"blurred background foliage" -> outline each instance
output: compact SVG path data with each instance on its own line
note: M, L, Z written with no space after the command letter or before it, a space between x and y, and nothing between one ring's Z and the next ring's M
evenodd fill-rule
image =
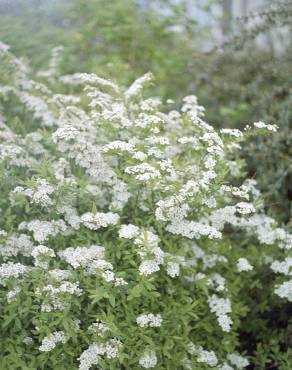
M243 150L242 155L247 163L246 171L257 180L264 197L267 211L281 222L291 227L292 171L292 46L291 42L292 20L292 1L285 0L98 0L0 0L0 40L11 46L11 52L28 60L33 71L47 68L52 48L63 44L64 49L60 73L91 72L117 81L121 84L127 84L145 72L152 71L156 78L156 85L152 87L152 94L179 101L184 95L195 94L206 108L208 121L218 127L241 128L247 124L260 120L279 125L279 132L271 136L254 140ZM251 288L248 306L253 307L242 324L242 348L254 357L252 369L291 370L291 324L288 319L291 308L288 304L278 308L277 301L266 295L273 290L264 288L269 284L269 273L265 281L261 282L262 286ZM250 253L258 253L256 245Z

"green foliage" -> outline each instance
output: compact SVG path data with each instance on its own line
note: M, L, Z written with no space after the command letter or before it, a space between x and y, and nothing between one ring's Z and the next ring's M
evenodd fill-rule
M34 69L39 69L46 65L53 48L61 44L65 45L70 43L70 32L66 28L66 22L65 18L66 10L66 2L50 1L51 2L30 0L27 2L15 0L5 5L0 3L0 40L5 43L11 46L12 50L16 55L27 59L31 64Z

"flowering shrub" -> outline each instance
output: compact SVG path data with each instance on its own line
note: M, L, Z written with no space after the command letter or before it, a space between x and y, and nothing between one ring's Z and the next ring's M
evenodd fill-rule
M39 76L49 80L46 84L29 78L29 71L2 43L0 50L2 65L7 72L1 79L0 93L2 112L0 131L1 191L1 263L0 267L2 334L1 362L4 369L144 369L242 369L249 365L248 359L239 352L239 332L241 320L248 310L242 295L258 276L261 269L268 268L280 277L275 280L272 295L284 301L292 301L292 282L280 276L291 275L291 257L287 256L292 246L292 237L262 212L263 205L254 180L241 180L243 162L240 158L240 144L255 133L276 131L277 126L257 122L243 131L224 129L218 132L204 120L204 108L199 105L195 96L185 97L180 111L171 110L171 101L165 105L157 98L143 99L143 90L152 80L151 74L143 75L126 90L96 75L80 74L57 77L55 63ZM62 91L71 91L71 95L51 92L51 82ZM255 243L263 244L259 253L252 253Z

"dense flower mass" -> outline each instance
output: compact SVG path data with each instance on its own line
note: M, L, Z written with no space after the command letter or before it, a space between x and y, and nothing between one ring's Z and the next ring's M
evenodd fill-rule
M292 301L291 260L292 236L265 213L260 193L254 180L242 180L241 144L259 131L268 133L276 130L276 126L257 122L242 131L225 129L218 132L204 120L204 109L193 95L184 98L181 109L168 111L165 104L157 98L143 98L144 87L154 78L150 73L143 76L126 89L93 74L57 75L57 66L60 49L55 49L48 70L39 73L37 80L31 80L25 66L9 52L9 48L0 44L0 55L3 64L10 66L10 76L0 84L0 161L2 198L0 204L0 256L1 314L4 318L2 334L5 351L0 354L4 368L15 369L22 368L87 370L92 369L215 369L228 370L245 368L250 362L238 353L238 330L241 319L248 309L241 293L262 270L269 270L274 278L271 296L286 301ZM261 244L260 259L246 247L256 240ZM24 126L15 126L12 116L24 111ZM55 94L52 84L59 86L61 93ZM6 110L7 101L10 105L11 113ZM241 243L243 234L247 243Z

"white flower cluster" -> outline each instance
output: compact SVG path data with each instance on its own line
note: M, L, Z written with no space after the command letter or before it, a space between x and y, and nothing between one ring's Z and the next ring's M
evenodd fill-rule
M74 229L77 230L80 228L81 220L77 212L76 208L69 206L65 206L60 208L59 209L59 213L63 214L64 216L65 221Z
M229 353L226 360L220 365L218 359L214 351L209 351L205 350L202 346L196 346L191 342L187 345L187 349L189 354L197 356L197 362L201 362L206 364L211 367L215 367L219 370L234 370L235 368L240 370L245 368L249 365L249 361L237 353ZM192 368L190 365L189 369L191 370ZM188 364L188 359L186 361Z
M181 235L190 239L198 239L205 236L211 239L217 239L222 237L222 236L221 232L210 226L209 225L193 221L181 221L181 222L176 224L176 223L169 224L166 229L171 233L177 235Z
M25 230L25 229L32 232L33 236L36 241L41 243L45 241L51 236L55 236L59 234L60 233L64 234L67 230L67 226L64 221L60 219L61 220L54 221L56 220L50 221L33 220L28 222L23 222L18 226L19 230Z
M192 247L192 252L194 257L192 259L188 260L188 264L192 266L197 266L200 259L203 263L203 268L204 272L207 269L214 267L218 263L227 263L228 261L226 257L221 255L215 254L209 254L205 252L202 248L195 244L193 244Z
M239 224L240 227L245 228L249 230L255 234L261 244L265 244L270 245L277 243L279 248L288 250L292 248L292 234L290 234L283 229L275 226L275 220L261 213L258 214L256 213L247 220L241 220Z
M280 273L288 276L291 275L292 275L292 257L286 257L284 261L280 262L281 261L274 261L271 265L271 269L276 273Z
M180 264L176 262L171 262L171 261L167 263L167 270L166 270L168 275L173 278L179 276L180 272Z
M53 133L52 138L53 142L57 145L59 151L69 158L73 159L77 165L85 169L87 175L96 182L100 183L112 183L113 179L116 177L113 171L102 156L102 148L96 143L95 138L99 136L98 132L93 120L82 110L74 106L70 106L61 111L62 115L62 121L61 126ZM84 127L84 122L88 123Z
M228 332L231 330L232 321L230 317L227 315L231 313L231 302L229 298L220 298L216 295L214 294L208 298L208 301L211 312L215 313L217 317L218 322L223 331Z
M162 318L160 314L154 315L156 314L149 313L151 314L143 314L138 316L136 320L138 326L143 327L160 327L162 323Z
M237 138L243 137L243 133L240 130L236 129L232 129L224 128L219 131L223 134L224 134L236 137Z
M61 60L61 56L63 52L63 46L58 46L54 48L53 47L51 58L49 62L49 66L48 70L44 71L39 71L37 75L44 78L48 79L48 81L53 82L54 82L56 77L58 73L58 68Z
M120 141L114 141L108 144L103 147L103 152L107 153L107 152L111 151L120 152L125 152L132 153L135 151L135 147L133 144L125 142L118 140Z
M253 267L246 258L239 258L237 262L237 268L239 272L249 271L253 270Z
M240 202L236 204L236 208L237 212L244 215L248 214L256 212L255 211L255 209L253 205L249 203L244 202Z
M11 279L17 279L31 270L30 269L29 267L20 263L7 262L0 265L0 285L6 286L8 280Z
M27 345L31 345L33 343L33 339L30 337L26 337L23 339L23 343Z
M282 298L286 298L288 301L292 302L292 280L291 280L283 283L278 286L277 287L275 290L275 294Z
M112 210L120 211L123 210L129 199L132 195L129 191L128 186L125 182L117 180L112 189L113 190L112 199L111 203L109 207Z
M140 247L137 252L142 261L139 267L139 270L142 275L149 275L160 270L160 267L164 262L165 253L162 250L158 245L159 239L156 234L150 231L144 230L140 230L140 228L131 224L126 225L122 225L119 231L119 238L134 239L134 244ZM172 270L170 265L169 269L170 273L177 273L177 268L174 272L174 266Z
M133 84L126 90L125 95L126 99L128 99L129 100L139 96L141 93L146 84L147 84L153 80L153 75L150 73L148 73L135 80Z
M194 95L190 95L185 97L184 96L183 101L182 112L190 112L196 117L203 116L205 110L203 106L198 105L198 100L196 96Z
M243 357L236 353L232 353L227 355L227 358L230 362L233 365L238 369L243 369L249 365L249 361Z
M139 181L144 182L146 181L158 179L162 177L161 173L158 169L151 165L146 163L143 163L138 165L126 167L125 169L125 173L130 174L135 174L135 178Z
M157 364L157 357L155 351L151 350L152 351L147 351L140 357L139 361L139 365L144 368L148 369L149 368L154 368Z
M55 188L44 179L37 179L36 183L34 187L35 188L25 188L21 186L16 187L13 191L12 194L21 194L27 196L31 199L31 203L39 204L40 205L44 207L50 206L54 203L50 197L50 196L55 190Z
M205 363L210 366L213 367L217 365L218 361L216 356L214 352L212 351L207 351L205 350L201 347L199 347L198 352L197 362L200 362Z
M76 184L76 180L73 174L72 174L69 161L62 157L52 164L54 171L54 175L58 183L59 184L64 185L62 184L67 184L73 186L77 185Z
M60 79L62 82L67 84L74 85L83 84L95 85L112 89L115 92L119 92L119 89L117 85L111 81L106 79L101 78L94 74L80 73L76 73L72 75L62 76Z
M9 161L10 165L22 167L28 166L29 164L25 157L26 157L24 149L17 145L13 144L0 144L0 162L5 161Z
M138 254L142 261L139 267L139 270L142 275L149 275L160 270L160 265L162 265L164 261L164 253L160 247L158 247L159 239L153 232L149 231L143 230L139 235L134 241L134 245L135 244L139 246Z
M81 268L89 275L96 275L98 272L102 278L107 282L112 283L116 286L126 285L128 283L122 278L117 277L112 270L114 265L104 260L104 254L105 250L103 247L94 245L90 247L75 247L77 248L69 247L62 251L58 252L58 256L62 259L69 263L74 269Z
M103 259L105 250L104 247L92 245L94 246L86 247L77 247L75 248L71 247L67 248L62 251L58 252L58 255L68 263L74 268L84 267L88 267L94 260L98 260Z
M188 345L188 352L192 355L198 356L197 357L197 362L202 363L204 363L211 367L215 367L218 363L218 360L216 354L215 355L214 351L209 351L205 350L202 346L195 346L191 341Z
M122 345L120 341L115 338L109 340L104 344L93 343L82 353L78 359L80 363L78 370L89 370L93 366L98 364L102 357L100 356L104 356L109 359L114 358L118 356L119 350Z
M56 121L56 120L53 114L50 110L45 100L25 91L16 91L15 94L24 105L28 111L32 112L33 115L36 120L41 120L43 126L47 127L51 127L55 125Z
M55 280L60 282L61 281L68 279L72 277L72 273L70 271L66 270L57 269L53 269L48 271L49 276Z
M265 122L259 121L258 122L254 122L254 124L253 124L255 128L262 129L268 129L266 130L276 132L278 128L278 126L277 125L267 124L263 123Z
M58 310L63 311L73 297L69 297L73 295L79 296L82 294L82 290L80 289L78 284L67 281L63 281L57 286L50 284L44 286L40 288L37 288L35 293L38 298L42 301L41 308L41 312L49 312Z
M21 291L20 287L17 287L16 285L16 287L9 291L6 296L8 304L9 303L10 303L14 301L15 299L16 301L17 296Z
M109 329L107 325L101 320L97 319L94 323L90 325L88 329L89 331L90 332L97 335L98 336L103 337L105 333L109 331Z
M219 369L217 370L233 370L235 369L226 362L225 362L217 368Z
M213 273L208 280L208 285L212 287L218 292L220 292L225 291L226 287L225 286L225 281L226 281L224 277L217 273Z
M88 228L92 230L98 230L99 228L106 227L110 225L115 225L118 223L119 219L119 215L116 214L111 212L105 213L101 213L99 212L94 214L89 212L82 215L81 218L82 223Z
M60 343L66 343L67 339L63 331L56 331L54 332L48 336L43 338L41 345L38 349L42 352L49 352L53 350L59 342Z
M34 247L32 242L29 236L25 234L13 234L7 238L3 244L0 244L0 255L7 257L22 255L26 257L29 257Z
M55 253L52 249L47 247L43 245L39 245L33 249L31 254L33 258L34 256L35 262L35 266L38 266L44 269L47 269L49 264L49 261L48 261L50 257L55 257Z
M128 225L122 225L118 233L120 238L132 239L138 236L140 232L139 226L138 228L137 226L130 224L126 224Z

